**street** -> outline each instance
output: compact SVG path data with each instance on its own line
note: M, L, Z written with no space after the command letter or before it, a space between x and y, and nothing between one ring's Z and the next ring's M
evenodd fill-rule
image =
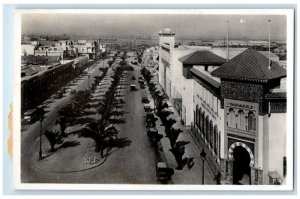
M66 171L62 172L57 171L57 167L62 165L66 168L72 168L77 167L73 164L81 164L83 154L82 150L82 146L88 144L94 146L93 140L86 138L77 139L81 145L61 150L48 157L52 161L56 160L55 156L64 153L75 153L69 156L73 158L67 161L64 157L63 163L53 163L47 166L47 169L42 169L38 159L39 141L39 122L37 122L30 127L26 131L22 132L22 156L21 161L22 175L22 182L35 183L99 183L120 184L124 183L129 184L156 184L155 167L157 158L149 142L146 134L146 130L144 122L144 110L141 102L142 90L130 91L130 84L134 83L138 85L137 80L131 80L132 76L138 77L140 72L139 67L135 66L136 71L129 71L127 74L127 83L122 86L122 91L126 105L123 110L127 113L123 117L127 121L123 124L118 124L116 128L120 130L118 137L125 138L132 143L123 148L114 148L101 164L91 169L70 172ZM51 105L50 111L43 122L43 129L52 128L55 124L57 112L60 108L69 102L69 96L67 96ZM87 88L87 76L79 81L76 90ZM98 68L103 64L99 64L88 73L97 76L99 72ZM43 138L43 145L49 145L47 140Z

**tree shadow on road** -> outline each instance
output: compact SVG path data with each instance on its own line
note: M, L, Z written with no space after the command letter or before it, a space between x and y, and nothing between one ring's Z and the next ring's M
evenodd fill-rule
M108 156L117 151L126 147L130 146L132 142L133 141L129 140L126 136L126 138L117 138L110 142L108 147L107 148L107 152L105 156ZM114 151L113 148L116 148Z
M113 140L110 147L113 148L123 148L127 147L131 145L132 141L130 140L126 137L127 138L118 138L114 139L114 142Z
M81 144L80 143L79 141L67 141L65 142L58 147L54 149L55 150L51 152L50 150L48 154L43 156L43 159L45 159L51 156L60 150L63 149L71 147L75 147Z
M57 151L61 149L63 149L71 147L75 147L81 144L80 143L79 141L65 141L63 144L56 148L56 152Z
M109 119L109 122L113 124L122 124L126 123L126 120L122 118L120 119L116 118L113 118Z
M97 120L95 118L89 117L84 117L80 118L75 118L75 119L74 123L77 124L82 125L95 122Z

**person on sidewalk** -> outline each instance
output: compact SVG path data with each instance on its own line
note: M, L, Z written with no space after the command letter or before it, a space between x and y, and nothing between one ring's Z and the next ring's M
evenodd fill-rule
M217 185L220 185L221 183L221 174L219 170L218 173L215 175L214 180L215 180Z

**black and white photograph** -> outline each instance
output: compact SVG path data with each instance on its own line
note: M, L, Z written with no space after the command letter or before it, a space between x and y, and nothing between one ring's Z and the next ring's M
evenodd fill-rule
M242 190L291 190L293 186L293 136L293 131L294 11L290 9L223 9L151 9L69 9L64 10L54 9L28 9L15 12L15 51L14 124L14 183L18 189L104 189L141 189Z

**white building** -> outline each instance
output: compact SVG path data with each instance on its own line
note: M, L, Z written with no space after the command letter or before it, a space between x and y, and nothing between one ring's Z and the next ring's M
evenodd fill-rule
M213 159L209 163L214 172L220 171L222 175L222 181L231 184L269 184L284 183L286 174L286 94L285 88L286 70L277 63L277 58L271 54L270 67L267 53L244 48L229 48L229 61L225 63L227 55L225 48L215 48L196 46L187 47L175 45L175 32L167 28L158 33L160 37L159 48L159 82L175 107L179 112L183 121L187 125L192 124L192 134L198 139L205 143L206 150Z

